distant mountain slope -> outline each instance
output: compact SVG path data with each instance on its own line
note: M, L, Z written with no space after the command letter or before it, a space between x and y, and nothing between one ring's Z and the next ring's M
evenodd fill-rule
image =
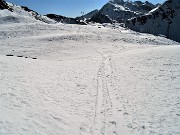
M0 0L0 23L18 23L22 22L24 23L40 21L47 23L55 23L55 21L48 18L44 16L39 14L36 12L32 10L27 7L14 5L15 4L8 3L3 0Z
M35 11L32 10L27 7L23 6L20 6L5 2L4 0L0 0L0 22L1 24L12 23L31 23L39 21L47 23L53 23L60 22L70 24L77 24L86 25L86 23L78 20L74 18L71 18L59 15L53 14L41 15Z
M98 12L97 8L96 10L94 10L82 16L74 18L66 17L61 15L53 14L47 14L46 16L49 18L54 20L58 22L69 24L77 24L86 25L86 22L84 21L88 21L94 14Z
M141 32L154 34L157 35L161 34L162 35L166 36L166 37L174 40L180 42L180 24L179 26L180 18L180 0L166 0L162 5L155 9L151 11L147 14L143 16L131 19L126 22L126 26L133 30Z
M86 23L77 19L73 18L66 17L61 15L51 14L47 14L46 16L51 19L56 20L54 21L63 23L72 24L77 24L86 25Z
M91 21L99 22L103 23L101 22L109 22L110 20L120 22L124 22L124 21L133 17L139 16L149 12L151 10L157 6L152 4L146 1L145 3L144 3L140 1L131 2L127 1L126 2L122 0L111 0L100 9L98 13L96 13L93 17L92 15ZM107 21L107 18L109 18L109 20ZM105 20L103 19L106 18ZM105 17L102 17L103 16Z
M81 19L85 20L83 19L88 20L95 14L98 13L99 10L97 9L94 10L86 14L79 17L76 17L76 19L83 20Z

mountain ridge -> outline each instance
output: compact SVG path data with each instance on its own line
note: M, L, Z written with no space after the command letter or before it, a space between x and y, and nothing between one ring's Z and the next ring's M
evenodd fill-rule
M132 30L144 33L148 33L156 35L163 35L168 38L180 42L180 28L179 24L180 18L179 12L180 14L180 1L178 0L167 0L160 6L149 12L149 13L142 16L133 18L134 19L130 19L126 22L126 26Z
M91 21L103 23L106 23L111 21L115 21L120 23L124 22L128 19L133 18L131 17L136 17L144 14L147 13L156 7L158 5L153 5L152 3L145 1L147 2L136 1L132 2L120 0L111 0L105 4L99 11L99 12L92 16ZM105 17L105 21L104 19Z

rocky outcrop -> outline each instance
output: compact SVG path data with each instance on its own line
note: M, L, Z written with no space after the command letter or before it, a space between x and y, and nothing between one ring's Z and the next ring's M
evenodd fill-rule
M110 18L109 17L109 16L104 14L100 12L96 13L95 15L91 16L93 17L89 20L93 22L104 23L111 23L114 21Z
M13 10L4 0L0 0L0 10L7 9L11 11L13 11Z
M86 25L86 23L82 21L80 21L74 18L69 18L64 16L53 14L47 14L46 16L51 19L56 20L54 21L63 23L72 24L77 24Z
M179 26L180 18L180 1L178 0L167 0L160 6L151 11L147 14L142 16L131 19L130 19L126 22L126 26L133 30L140 32L153 34L156 35L162 35L173 40L180 42L180 24Z

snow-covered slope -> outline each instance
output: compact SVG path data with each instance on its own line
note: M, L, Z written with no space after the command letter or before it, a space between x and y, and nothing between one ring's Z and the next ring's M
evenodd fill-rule
M107 22L100 18L102 18L102 16L106 16L108 17L112 20L114 20L118 22L123 22L128 19L130 18L144 14L148 12L154 8L156 7L156 6L148 2L142 3L144 2L138 1L132 2L120 0L111 0L100 9L99 12L94 15L91 19L91 21L99 22L100 19L102 23L103 22Z
M23 23L27 23L41 21L47 23L55 23L55 21L50 19L46 17L41 15L34 11L29 9L29 8L21 6L14 5L10 3L6 3L5 1L1 1L0 4L0 23L18 23L22 22Z
M37 20L35 18L31 17L28 15L24 15L20 14L15 11L16 12L12 12L6 9L5 10L1 10L0 13L0 22L1 24L14 23L30 23L37 22Z
M135 135L168 134L179 135L180 131L179 127L180 123L180 102L179 97L180 93L180 47L178 43L165 38L152 35L137 33L120 27L108 25L105 27L96 24L84 26L79 25L51 24L41 23L27 23L1 24L0 27L0 134L27 135L118 135Z
M8 19L4 19L0 26L0 135L179 135L180 133L180 68L180 43L171 40L163 37L140 33L121 27L117 24L90 24L85 26L70 24L68 25L60 23L52 24L43 23L33 17L30 10L24 7L11 6L14 11L13 13L6 9L0 11L0 20L5 17L21 18L18 23L14 23ZM32 21L37 23L27 23Z
M160 6L154 9L147 14L143 16L131 19L130 20L126 22L126 26L133 30L141 32L149 33L157 35L161 34L162 35L166 36L166 37L174 40L180 42L180 24L179 26L180 18L180 1L178 0L168 0L165 2Z

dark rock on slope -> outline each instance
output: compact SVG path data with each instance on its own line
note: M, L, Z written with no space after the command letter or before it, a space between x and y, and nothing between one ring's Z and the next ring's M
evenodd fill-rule
M113 21L109 16L104 14L100 12L96 13L95 16L94 14L90 20L91 21L101 23L112 23Z
M56 20L54 21L63 23L72 24L77 24L86 25L86 23L78 20L74 18L69 18L64 16L53 14L47 14L46 16L51 19Z
M167 0L160 6L151 11L147 14L142 16L131 19L126 22L126 26L133 30L140 32L153 34L156 35L163 35L166 37L176 41L180 42L180 24L179 26L180 18L180 1L178 0Z
M0 0L0 10L7 9L11 11L13 11L13 10L4 0Z

